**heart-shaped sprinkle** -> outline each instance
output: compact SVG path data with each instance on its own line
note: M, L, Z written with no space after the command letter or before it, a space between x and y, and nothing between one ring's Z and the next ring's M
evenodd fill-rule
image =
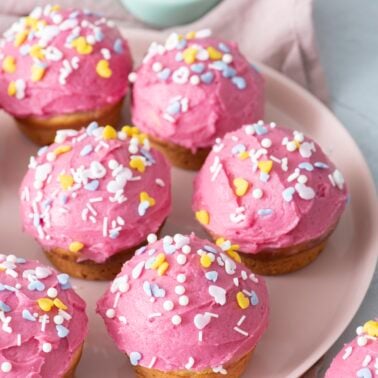
M30 282L28 286L28 290L33 291L38 291L40 292L44 290L45 289L45 285L40 281L36 280L31 282Z
M150 207L154 206L156 202L154 198L150 196L149 195L147 192L141 192L140 195L140 202L146 202L148 203Z
M137 170L138 172L143 173L145 170L145 163L143 158L139 156L132 156L129 164L130 168Z
M59 309L64 311L68 309L68 308L59 298L55 298L53 301L54 305Z
M361 378L372 378L373 376L371 371L370 368L366 367L362 367L364 368L359 369L356 374L356 377Z
M190 64L189 65L195 62L198 49L192 46L187 48L183 51L182 56L186 64Z
M0 310L4 312L5 313L10 312L11 310L10 306L8 305L2 301L0 301Z
M215 302L216 303L222 305L226 304L226 290L218 286L212 285L210 285L208 290L210 295L214 298Z
M244 78L239 76L233 76L231 80L234 85L240 90L242 90L246 88L246 82Z
M117 138L117 132L114 127L108 125L104 127L102 134L103 139L106 140L112 140Z
M195 63L197 64L192 64L191 66L191 70L196 73L202 73L204 71L205 67L206 66L202 63Z
M314 168L312 164L308 162L304 162L300 163L298 167L301 169L304 169L308 171L313 171Z
M205 328L210 322L211 321L211 317L205 313L206 314L196 314L194 318L194 324L197 329L201 330Z
M223 69L222 73L223 77L228 78L230 78L235 77L236 73L236 70L228 66L227 66Z
M137 352L131 352L130 355L130 362L132 366L134 366L138 365L139 361L143 358L142 357L141 353Z
M249 186L249 185L248 181L242 178L236 178L233 180L233 184L235 189L235 194L239 197L241 197L245 195L248 190Z
M153 296L157 298L161 298L165 297L165 291L164 289L159 287L156 283L152 284L151 285L151 291Z
M250 304L250 300L249 299L242 291L238 292L236 296L237 302L240 308L242 309L246 309L248 308Z
M167 80L169 77L171 73L171 70L169 68L165 68L157 74L158 78L161 80Z
M365 333L366 333L370 336L374 337L378 337L378 321L370 320L371 321L367 321L363 326L363 329Z
M200 262L201 266L205 268L209 268L212 265L213 259L212 259L210 254L204 253L200 258Z
M258 162L258 167L262 173L269 174L273 166L273 161L271 160L262 160Z
M83 249L84 248L84 244L78 241L74 241L70 243L69 247L69 251L75 253L76 253Z
M207 51L211 60L216 61L222 59L223 54L218 50L211 46L209 46L208 48L207 46Z
M205 210L200 210L195 213L195 216L198 222L204 225L208 225L210 221L210 217L208 212Z
M96 65L96 73L101 77L107 79L111 77L112 75L112 71L109 64L109 61L104 59L101 59Z
M32 315L30 311L26 309L25 308L22 312L22 315L23 319L30 321L36 321L36 318Z
M287 187L289 188L285 188L282 192L283 199L287 202L291 202L293 198L294 192L295 194L295 189L292 187Z
M299 150L300 154L303 158L307 158L311 157L312 153L316 150L313 142L305 142L300 145Z
M37 303L41 310L46 311L44 312L49 312L54 306L54 302L49 298L41 298L37 300Z
M296 190L300 198L304 199L305 200L311 200L315 197L316 193L315 192L312 188L301 183L297 183L295 186L295 190Z
M209 271L205 273L206 280L207 278L209 281L216 282L218 278L218 273L215 271Z
M58 274L57 277L58 282L62 285L66 285L70 283L69 282L70 278L68 274L62 273L60 274Z
M3 71L7 73L14 73L16 70L16 61L14 57L12 56L6 56L3 60L2 67Z
M74 179L73 176L64 174L61 174L58 179L61 187L63 190L67 190L71 188L72 187L74 183Z
M88 182L84 187L86 190L91 191L96 191L98 189L100 182L97 180L91 180L93 181Z
M60 325L56 325L56 329L58 337L60 338L64 338L68 336L69 332L69 330L65 327L63 325L59 324Z
M90 123L86 129L86 133L90 136L92 135L94 130L96 130L99 126L97 122L94 121Z
M111 293L115 293L118 291L124 293L128 291L129 287L128 280L128 276L126 275L122 275L124 276L116 277L114 280L112 284L110 289Z
M38 279L43 279L48 277L52 274L50 269L46 267L37 266L35 270L35 274Z
M100 162L96 161L92 161L90 165L89 174L89 178L92 179L98 179L103 178L106 174L106 169Z
M255 306L259 303L259 299L255 291L252 290L250 300L252 305Z
M93 49L92 45L88 44L85 38L86 37L81 36L75 39L71 42L71 46L75 48L78 53L82 55L87 55L92 53Z
M206 84L211 84L214 78L214 74L211 72L205 72L207 73L203 73L200 77L201 81Z

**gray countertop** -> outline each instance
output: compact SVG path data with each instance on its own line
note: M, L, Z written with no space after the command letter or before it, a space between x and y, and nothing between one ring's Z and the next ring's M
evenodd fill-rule
M378 121L378 2L371 0L316 0L314 12L315 25L321 61L325 71L330 94L330 104L331 108L353 137L362 151L368 163L376 184L378 180ZM327 354L323 366L328 367L330 361L342 346L354 337L356 327L367 320L378 317L378 270L376 270L372 283L361 307L347 329Z

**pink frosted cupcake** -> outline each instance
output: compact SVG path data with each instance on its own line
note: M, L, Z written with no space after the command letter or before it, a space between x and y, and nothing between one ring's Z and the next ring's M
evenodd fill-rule
M169 36L164 45L152 43L142 65L129 77L133 83L132 102L132 121L151 137L151 141L166 154L173 164L179 167L190 169L199 169L216 139L246 123L257 121L263 117L264 103L263 79L239 51L236 43L212 38L209 30L188 33L186 36L174 33Z
M94 120L104 124L118 124L122 102L128 87L128 75L132 67L132 61L127 43L113 23L88 11L68 9L63 11L59 6L36 7L29 16L21 18L6 31L0 43L0 103L2 108L16 119L22 131L33 141L42 145L52 143L57 129L79 129Z
M227 135L214 146L204 165L196 178L194 186L193 206L197 219L215 238L223 237L238 245L244 262L255 272L261 274L281 274L297 270L305 266L315 259L323 249L327 240L335 228L345 207L347 198L346 186L342 175L315 142L300 132L278 127L274 123L268 124L258 122L244 127Z
M119 272L124 261L145 241L148 234L159 230L169 213L171 206L170 168L162 155L150 147L149 140L134 127L126 126L119 133L112 126L100 127L94 122L81 131L67 130L58 131L54 145L40 149L37 157L31 157L28 171L20 187L21 205L21 213L24 230L35 238L41 245L54 265L73 276L90 279L111 279Z
M105 321L108 331L121 351L128 355L131 363L135 368L137 376L158 378L171 377L217 377L221 374L237 378L242 374L254 349L267 327L269 310L267 289L264 280L255 276L244 265L240 264L240 258L230 245L216 246L206 240L201 240L193 235L187 236L177 234L172 237L166 236L157 242L155 234L148 237L149 244L138 251L134 257L124 265L123 269L98 303L97 310Z
M371 378L378 377L378 321L369 320L362 326L357 328L357 337L342 349L332 362L330 367L325 374L325 378Z
M45 378L66 377L73 377L75 369L80 359L87 330L88 320L85 311L85 303L71 288L68 274L57 274L52 268L44 266L36 261L30 261L11 255L0 255L0 315L2 327L0 342L0 376L12 378L27 377L41 377Z

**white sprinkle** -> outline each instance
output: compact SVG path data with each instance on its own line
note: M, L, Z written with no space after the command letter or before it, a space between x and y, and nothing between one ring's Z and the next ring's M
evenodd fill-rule
M17 334L17 346L21 346L22 342L22 338L21 334Z
M201 342L203 341L203 333L204 332L200 331L198 333L198 341Z
M263 138L265 139L262 139L261 144L262 147L267 148L268 148L272 146L272 142L271 139L267 138Z
M153 368L154 364L155 365L157 358L158 357L154 356L151 361L149 365L148 364L148 368L151 368L149 369Z
M237 332L241 334L242 334L242 335L247 337L249 335L248 332L247 332L243 330L238 327L234 327L233 329Z
M121 294L121 292L117 292L115 296L115 299L113 304L113 308L116 308L118 304Z
M1 371L4 373L8 373L12 371L12 365L11 363L6 361L1 364Z
M184 265L186 263L187 259L185 255L183 254L179 254L176 259L177 263L180 265Z
M163 66L161 62L154 62L152 66L153 73L154 72L156 73L159 72L163 69Z
M119 316L118 318L121 323L126 324L127 324L127 320L125 316Z
M368 366L372 359L371 355L367 354L369 355L366 355L362 363L363 368L364 367L367 367Z
M336 185L336 184L332 175L333 174L329 174L328 176L329 180L331 183L334 188Z
M157 235L152 233L148 235L147 238L147 242L150 244L155 243L157 240Z
M102 202L103 200L103 198L101 197L95 197L97 198L93 198L89 199L90 204L91 203Z
M180 274L178 274L176 278L177 282L182 283L184 283L186 280L186 275L182 273Z
M173 310L174 306L173 302L169 300L168 300L163 303L163 307L165 311L169 311Z
M162 315L162 313L152 313L148 315L148 319L149 318L161 317Z
M302 184L306 184L308 180L307 176L303 175L300 175L297 179L298 182Z
M107 308L106 314L105 314L107 318L111 319L115 317L115 310L113 308L109 308L108 310Z
M191 251L191 247L188 245L184 245L182 248L182 252L185 254L189 254Z
M161 187L165 187L165 183L162 179L158 178L155 180L155 182L156 184Z
M239 279L236 277L234 277L233 280L235 286L238 287L239 285Z
M367 338L363 336L359 336L357 339L357 344L360 346L365 346L367 343Z
M64 318L60 315L55 315L53 319L55 324L60 325L64 323Z
M128 76L128 79L130 83L135 83L135 82L137 79L137 74L135 72L131 72Z
M206 316L215 318L219 318L219 315L214 313L209 312L205 312L205 314Z
M181 318L179 315L174 315L171 319L173 325L177 325L176 326L181 324L182 319Z
M186 362L185 367L188 371L189 370L194 366L195 361L193 357L189 357L189 359L187 363Z
M237 323L237 326L241 326L244 321L245 321L246 317L244 314L239 320Z
M57 289L52 287L48 289L47 292L47 296L51 298L56 298L58 294Z
M259 188L255 188L252 193L253 198L256 199L261 199L263 195L263 191Z
M180 285L177 285L175 288L175 293L178 295L183 295L185 292L186 291L184 286Z
M50 353L52 350L52 345L49 343L47 342L42 345L42 349L44 353Z
M185 295L183 295L179 297L179 304L182 306L187 306L189 303L189 298Z
M103 235L105 238L108 234L108 217L104 217L103 222Z

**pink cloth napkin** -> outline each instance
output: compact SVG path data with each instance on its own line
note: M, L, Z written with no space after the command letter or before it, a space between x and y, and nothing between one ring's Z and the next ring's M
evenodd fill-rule
M241 50L250 60L263 62L286 75L307 89L324 102L328 99L324 77L317 53L312 17L312 0L223 0L205 16L191 24L175 28L180 31L198 30L204 28L211 28L214 35L237 41ZM150 42L154 40L163 40L169 30L155 30L134 19L118 0L68 0L53 1L65 7L73 7L78 6L99 12L110 18L116 19L125 31L130 43L137 63ZM37 5L43 5L52 2L47 0L25 0L21 1L7 0L0 0L0 31L4 30L18 16L27 14Z

